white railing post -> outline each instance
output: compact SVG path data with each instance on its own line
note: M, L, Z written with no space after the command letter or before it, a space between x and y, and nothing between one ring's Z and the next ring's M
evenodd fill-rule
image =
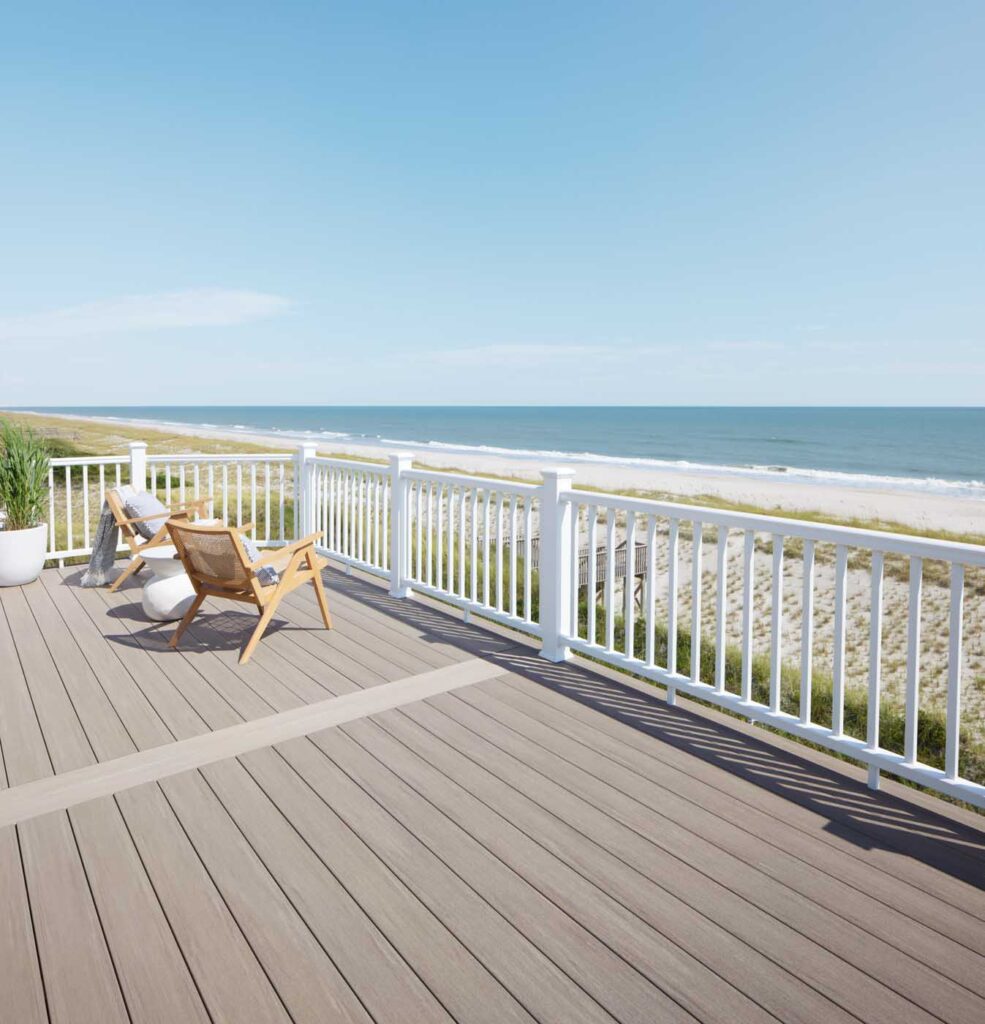
M541 657L553 662L566 661L572 653L563 638L572 636L574 625L571 621L571 589L576 583L572 576L572 505L562 497L572 486L573 472L565 468L544 470L541 490L540 513L539 607L542 636Z
M130 483L135 489L141 491L146 488L147 478L147 444L142 441L134 441L129 443L130 467Z
M311 485L312 460L317 454L317 445L312 442L304 442L298 446L295 462L294 498L295 540L315 532L315 509Z
M409 487L404 474L412 468L413 458L410 454L403 453L390 455L391 497L390 520L390 595L397 598L406 598L412 596L412 591L406 582L410 574L410 542Z

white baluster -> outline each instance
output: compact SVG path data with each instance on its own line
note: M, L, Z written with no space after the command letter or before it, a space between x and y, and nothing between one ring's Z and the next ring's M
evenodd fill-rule
M812 539L804 542L803 557L801 648L800 711L800 720L804 725L811 723L812 699L812 667L814 604L815 543Z
M251 535L254 541L257 539L257 529L256 525L257 515L257 481L256 464L255 462L250 465L251 475L251 521L253 524ZM184 472L182 468L182 482L184 482Z
M465 575L466 571L466 523L468 490L463 486L459 491L458 528L458 595L464 599L466 595Z
M670 674L676 674L677 668L678 624L679 522L676 518L670 518L669 523L668 548L668 636L667 669ZM671 705L675 700L675 689L669 686L667 692L667 700Z
M501 491L497 496L496 511L496 525L495 529L496 543L496 610L503 611L503 511L504 497Z
M721 525L718 529L717 554L716 601L715 688L720 693L725 693L726 643L728 572L727 564L728 552L728 529Z
M49 465L48 478L48 492L49 506L48 523L49 545L48 552L53 553L57 548L56 544L55 513L55 479L54 468Z
M570 595L571 599L570 617L571 635L576 638L579 636L579 610L580 580L579 565L580 561L579 538L580 506L576 504L571 509L571 536L569 542L571 565L570 569L571 577ZM514 557L511 575L511 580L515 580L515 572L516 566ZM514 509L513 532L515 541L515 507ZM515 552L515 544L511 543L511 550ZM512 610L515 616L516 612L515 605Z
M702 549L703 531L703 524L695 521L692 525L693 531L692 554L692 606L691 629L691 680L695 683L700 682L701 635L702 586L703 553Z
M844 722L846 613L847 597L847 548L843 545L837 545L836 550L834 635L832 706L832 734L837 737L843 735Z
M867 745L870 750L877 750L880 745L881 651L883 607L883 582L884 554L877 551L872 553L870 608L870 646L867 715ZM869 765L869 788L878 789L879 777L878 766Z
M82 495L83 501L82 506L83 522L83 546L88 550L90 546L89 494L88 466L83 464L82 471Z
M444 489L440 483L437 487L436 498L436 550L435 583L437 589L441 591L443 583L444 533L444 518L443 509L444 499L443 495Z
M517 567L518 563L517 548L517 532L518 496L512 496L510 507L510 614L514 617L518 615L517 594ZM577 587L575 590L577 603Z
M532 542L533 502L529 496L525 498L524 509L524 618L527 622L532 621L532 603L531 599L532 577Z
M656 534L657 524L654 516L647 516L647 552L645 592L646 596L646 646L645 653L647 668L653 668L655 664L655 639L656 579Z
M71 481L71 466L65 466L66 513L66 532L67 536L66 545L66 551L70 551L74 550L73 536L73 511L72 507L73 501Z
M634 659L635 629L635 553L636 517L634 512L627 511L625 558L624 589L624 650L627 658Z
M470 557L471 561L470 572L470 598L473 603L477 603L478 597L478 528L479 506L479 493L477 488L472 491L470 531L471 529L471 542Z
M606 561L605 600L604 599L606 620L605 645L607 650L613 651L615 647L615 542L616 518L616 510L609 507L606 511Z
M780 710L782 693L782 638L783 616L783 565L784 561L783 536L778 534L772 534L772 579L770 673L770 690L769 707L774 714Z
M948 672L946 720L945 774L948 779L956 780L959 775L961 701L961 672L964 584L964 566L954 563L951 567Z
M587 511L587 555L588 559L587 570L587 633L586 638L590 644L597 644L597 626L596 622L598 581L597 548L598 508L592 504Z
M264 519L265 523L264 538L264 543L269 543L271 536L270 524L271 516L271 482L270 461L264 462L264 478L265 514ZM199 480L198 477L198 467L196 464L195 471L195 494L197 499L198 495Z

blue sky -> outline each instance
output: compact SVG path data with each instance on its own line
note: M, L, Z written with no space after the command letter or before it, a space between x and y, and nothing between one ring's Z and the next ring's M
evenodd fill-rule
M882 2L665 3L116 4L19 4L5 10L0 48L0 404L301 403L983 404L985 390L985 3Z

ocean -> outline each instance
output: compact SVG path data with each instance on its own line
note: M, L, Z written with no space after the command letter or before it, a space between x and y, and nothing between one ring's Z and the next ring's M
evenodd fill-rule
M636 466L769 476L779 475L865 487L889 485L985 498L985 408L589 407L483 407L217 406L68 407L36 408L32 411L242 430L291 440L310 439L406 448L423 453L429 450L506 454L542 461L599 461Z

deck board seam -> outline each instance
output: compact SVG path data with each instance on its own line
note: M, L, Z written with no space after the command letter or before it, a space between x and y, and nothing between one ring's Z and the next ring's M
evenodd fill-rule
M453 828L458 829L473 842L480 846L507 871L531 888L577 926L656 989L677 1005L690 1016L695 1017L692 1013L637 966L627 959L587 926L572 915L531 881L522 875L464 827L452 819L423 793L401 778L396 772L343 727L341 731L372 758L381 769L407 785ZM315 737L307 737L316 747L323 756L327 758L351 779L353 783L386 813L399 827L412 836L493 911L504 920L553 963L557 970L566 975L594 1001L598 1002L597 998L588 993L582 985L517 925L496 907L438 852L422 839L414 834L379 798L368 790L342 765L316 742ZM600 1004L605 1012L613 1014L608 1008ZM380 727L374 721L373 726Z
M752 862L747 867L763 877L768 887L775 887L788 893L796 900L817 908L835 917L849 929L856 930L866 936L869 941L892 950L913 963L919 964L930 972L961 989L980 1002L985 1011L985 998L956 979L927 964L917 956L899 948L887 939L880 936L790 886L762 871ZM795 931L808 941L861 971L879 985L890 988L884 980L858 965L847 960L844 954L771 911L712 875L695 863L690 863L690 867L698 871L712 884L722 885L739 898L767 914L780 924ZM601 783L617 792L624 798L643 808L645 812L658 820L665 819L672 822L702 845L734 860L740 858L716 841L708 838L643 802L614 783L604 779L598 779ZM451 698L488 718L491 723L514 734L525 744L529 744L549 755L578 770L589 773L589 769L516 730L511 726L496 719L459 694L448 694ZM558 777L551 780L573 796L584 801L601 813L630 829L647 842L678 860L684 862L680 856L658 844L645 833L621 821L591 799L558 780L566 778L565 772L558 772ZM520 763L541 775L541 771L520 758ZM915 1002L912 998L892 989L908 1002ZM923 1005L924 1011L937 1017L936 1012ZM495 743L496 747L508 755L516 757ZM648 782L643 776L637 776Z
M655 879L642 873L633 865L617 854L612 851L600 846L597 841L593 839L576 826L566 821L555 811L541 803L528 793L522 792L504 780L494 773L490 773L502 783L521 795L529 799L543 811L577 833L586 844L600 848L607 854L618 860L631 871L640 875L669 894L673 898L678 899L688 905L693 912L701 916L715 928L728 934L739 943L744 945L748 945L748 940L737 934L719 920L711 917L706 913L698 908L690 905L680 896ZM845 1007L824 990L800 977L800 975L785 965L773 961L778 968L797 982L808 987L824 1000L836 1006L841 1010L851 1016L860 1019L856 1013ZM415 724L426 730L434 740L443 743L447 742L426 726L422 725L414 719L407 717ZM464 752L453 745L451 745L454 750L461 754L482 770L488 772L487 768ZM524 829L522 830L534 841L538 840ZM404 715L403 709L393 709L399 714ZM440 709L436 708L429 704L433 710L440 711ZM615 821L615 819L610 819L615 824L622 824ZM491 809L496 810L492 805L487 804ZM473 793L472 795L478 799L482 799ZM588 882L592 882L592 878L587 878ZM748 992L744 994L752 998ZM605 817L610 817L602 812ZM627 906L626 909L632 909Z
M807 869L816 872L869 898L890 910L896 911L914 923L959 945L978 957L983 954L906 910L903 904L894 905L848 881L829 870L806 859L798 853L788 849L778 842L719 815L712 807L698 804L704 812L717 817L729 826L757 839L774 849L804 865ZM637 770L632 764L615 759L606 751L567 733L560 733L566 738L585 747L611 763L632 773L645 782L656 784L653 779ZM495 690L485 689L484 693L491 699L539 724L544 724L522 707L506 700ZM686 775L683 769L638 750L640 756L654 761L663 769L670 769L676 775ZM511 679L505 678L499 682L511 690L532 699L536 698L515 685ZM884 875L895 883L900 881L881 867L863 862L867 868ZM569 716L591 732L604 736L609 735L593 727L591 723ZM721 795L720 790L696 776L687 777ZM565 714L551 705L537 701L551 712ZM790 824L774 815L767 815L784 826L794 828ZM670 790L681 800L687 800L685 796ZM930 898L937 899L937 897L918 890ZM944 907L951 905L938 900Z
M509 760L515 761L546 780L558 786L574 798L586 804L614 824L632 832L655 850L699 872L712 886L719 885L745 904L752 911L756 911L768 917L782 927L790 930L819 950L823 950L847 968L856 970L885 992L894 994L898 999L932 1017L945 1021L938 1013L916 1002L911 998L904 995L881 979L873 975L848 959L843 955L834 951L767 908L758 904L729 885L723 880L715 878L693 864L689 863L678 855L657 844L649 837L633 826L620 820L588 798L571 789L558 779L552 779L541 771L508 751L493 739L486 737L448 715L442 708L429 701L427 705L452 722L466 729L474 735L484 739ZM816 985L801 978L800 980L853 1016L858 1017L858 1013L847 1004L827 994ZM558 818L558 813L538 799L534 800L545 810ZM634 865L619 855L608 851L633 870L640 871ZM787 964L777 964L793 976L794 972ZM597 843L579 829L579 832L587 841ZM643 876L648 877L662 887L661 883L651 876ZM744 942L740 935L734 936Z
M700 963L724 985L756 1005L769 1016L779 1021L777 1015L751 993L740 988L717 970L715 966L681 946L667 933L641 916L634 908L626 903L618 896L603 889L594 879L572 863L561 858L529 831L515 822L510 823L530 841L539 847L551 858L559 861L568 870L579 876L585 884L599 890L605 896L646 928L657 933L669 944L680 950L685 957ZM385 721L374 719L372 724L383 731L395 742L404 748L412 757L421 759L453 786L460 789L494 816L509 821L505 814L466 785L447 773L444 769L422 757L399 736L391 730ZM702 915L717 929L732 935L723 925ZM429 730L425 730L435 740L441 743L446 742ZM819 995L826 1002L832 1002L824 992ZM402 717L407 717L400 709L393 709ZM426 796L413 786L414 790L427 800ZM408 717L408 722L414 725L420 725ZM514 789L521 796L526 795Z
M740 803L798 832L809 841L821 843L837 855L850 857L867 869L877 871L896 884L903 885L939 902L943 906L960 911L984 923L984 916L936 893L929 892L914 882L893 873L884 866L858 855L851 849L839 846L829 840L822 830L813 831L792 820L782 817L779 808L773 808L771 804L761 806L718 786L704 777L688 776L717 794L722 798ZM858 836L866 844L882 842L901 856L908 856L907 852L894 844L889 839L879 840L862 830L839 818L835 823L843 830ZM536 693L509 679L504 679L506 685L540 703L555 713L566 714L576 721L580 720L539 697ZM608 716L582 701L574 699L575 703L589 711L600 714L615 726L632 730L641 736L656 739L652 733L635 731L632 726ZM678 774L685 774L681 768L659 756L656 752L647 754L638 747L633 745L633 749L656 760L662 767ZM695 756L683 746L664 740L683 756ZM548 690L560 699L573 699L552 689ZM612 685L605 679L606 685Z
M147 694L132 671L121 658L118 652L114 650L114 654L124 670L131 678L156 716L162 720L166 729L178 739L155 703ZM205 731L210 731L210 725L187 697L174 683L170 676L161 668L161 675L167 680L168 685L200 721ZM152 651L147 648L126 622L123 622L123 628L134 641L135 645L134 650L138 651L153 664ZM110 604L104 591L93 590L108 611L117 606ZM92 612L79 601L80 606L98 630L99 625L93 617ZM210 686L219 699L225 699ZM204 684L208 685L208 681L203 679Z
M138 861L157 902L172 938L205 1013L211 1023L215 1024L215 1017L202 990L199 980L189 961L161 895L134 834L131 824L115 793L112 798Z
M382 926L364 906L352 891L312 845L288 815L279 808L262 783L240 756L235 759L241 768L264 795L265 798L271 801L292 830L324 867L327 872L333 877L340 888L360 911L375 930L379 932L397 956L445 1011L451 1020L456 1020L451 1010L421 975ZM488 969L448 927L424 904L413 890L380 858L376 852L341 816L330 804L324 804L333 815L340 821L343 826L368 848L374 857L381 861L383 867L395 876L398 882L411 896L427 915L435 919L440 927L449 932L479 965L489 973ZM300 774L286 757L273 747L264 749L271 749L288 767L294 774L296 778L320 800L325 803L321 797ZM346 978L347 982L371 1018L376 1019L352 985ZM280 887L279 881L271 870L271 874ZM206 782L213 791L215 791L207 777ZM516 996L507 989L505 990L516 1000ZM236 820L231 813L227 808L227 812L234 821ZM298 914L304 919L301 911L297 910ZM244 837L248 843L249 839L244 834ZM310 740L310 736L297 738L305 738ZM203 779L206 773L202 772ZM262 863L267 864L260 858ZM497 983L502 984L496 979ZM257 852L258 859L260 856Z
M295 1019L264 963L251 941L247 930L243 925L193 840L160 779L153 782L168 807L176 823L226 911L229 917L240 933L247 949L249 949L261 973L283 1009L286 1018L294 1024Z
M201 735L100 762L0 791L0 826L19 823L54 810L66 809L81 803L245 753L386 710L452 689L499 676L508 670L477 658L380 686L296 708Z

